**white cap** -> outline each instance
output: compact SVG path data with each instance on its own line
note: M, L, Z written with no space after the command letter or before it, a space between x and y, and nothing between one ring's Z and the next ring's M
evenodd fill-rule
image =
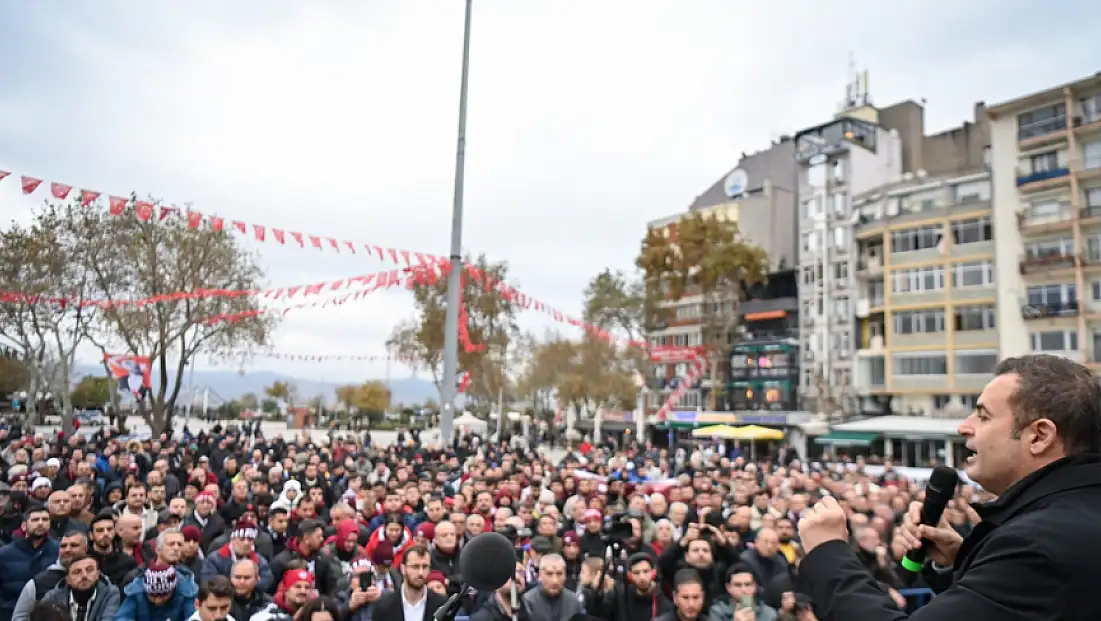
M43 487L52 488L52 483L46 476L40 476L35 478L31 486L31 491L37 490L38 488Z
M61 466L60 460L57 458L49 458L46 462L46 467L60 468Z

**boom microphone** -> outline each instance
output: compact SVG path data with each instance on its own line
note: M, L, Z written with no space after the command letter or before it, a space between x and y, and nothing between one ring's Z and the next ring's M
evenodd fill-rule
M516 554L514 546L506 537L495 532L485 532L474 537L463 547L459 562L459 568L463 583L480 591L494 591L504 586L514 577L516 569Z
M958 473L955 469L942 465L935 468L932 472L926 486L926 494L922 507L920 524L935 527L939 524L944 511L948 503L954 495L959 479ZM913 573L920 572L924 564L926 555L930 544L928 540L922 539L922 547L907 553L900 561L901 566L906 570Z

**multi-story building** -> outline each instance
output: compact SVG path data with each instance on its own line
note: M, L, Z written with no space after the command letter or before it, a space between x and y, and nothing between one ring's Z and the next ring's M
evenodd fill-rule
M799 368L797 279L795 269L788 269L770 274L768 282L747 291L745 298L739 306L740 318L740 329L731 348L726 405L731 411L793 411L798 409Z
M716 214L737 223L742 235L748 242L762 247L773 261L773 270L790 269L796 257L795 232L795 217L793 141L785 136L766 150L743 156L735 169L720 179L694 201L687 212L650 222L648 229L662 229L672 234L678 222L688 213ZM647 335L651 348L661 350L660 356L653 359L648 409L655 410L665 404L671 394L683 381L703 345L704 300L702 296L690 292L678 300L667 299L663 304L667 309L667 319L662 325L650 326ZM706 406L711 388L711 374L708 370L683 393L675 405L679 409L692 410ZM792 312L796 307L793 296L785 305L759 310ZM725 360L716 374L723 383L728 380ZM774 314L762 314L761 320L775 319ZM738 308L745 320L746 309Z
M1101 369L1101 73L988 108L991 122L990 163L993 176L994 224L997 265L998 335L1002 357L1032 352L1057 353Z

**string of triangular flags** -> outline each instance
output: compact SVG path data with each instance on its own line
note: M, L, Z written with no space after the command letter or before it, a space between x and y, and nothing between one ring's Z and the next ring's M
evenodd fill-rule
M236 232L257 241L339 252L346 250L354 254L362 252L369 256L409 269L425 269L431 266L449 265L449 260L439 255L399 249L306 233L207 214L197 211L119 195L105 194L98 190L77 187L72 185L27 175L19 175L20 187L24 195L34 195L45 187L54 199L63 200L76 196L83 207L100 206L102 198L106 198L110 215L118 217L131 213L144 222L162 221L172 218L183 218L189 228L207 227L213 230ZM580 328L592 336L611 342L619 342L629 346L646 347L645 341L629 341L607 332L533 298L502 281L498 281L475 266L466 265L465 271L488 290L497 290L520 307L549 315L556 321ZM13 174L8 171L0 170L0 182Z

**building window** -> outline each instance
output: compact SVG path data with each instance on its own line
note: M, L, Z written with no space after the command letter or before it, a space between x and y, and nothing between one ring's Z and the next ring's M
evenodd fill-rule
M1018 114L1018 138L1023 140L1066 129L1066 103L1059 103Z
M1030 333L1030 338L1031 350L1039 352L1049 352L1076 351L1079 349L1078 338L1078 334L1076 330L1067 330L1065 331L1052 331L1036 332Z
M833 230L833 243L835 248L839 250L846 250L850 247L849 238L849 230L845 227L835 227Z
M955 373L969 375L986 375L992 373L998 361L998 355L997 351L984 350L974 350L970 351L957 351Z
M839 218L844 218L848 217L849 209L847 192L836 192L832 197L834 215Z
M919 310L917 311L903 311L895 313L893 317L894 325L894 333L899 334L930 333L945 332L945 310Z
M821 212L820 206L821 204L821 198L816 196L816 197L803 201L802 206L802 215L804 220L809 220L817 218Z
M1101 207L1101 187L1087 188L1085 192L1086 200L1086 207L1093 208Z
M952 223L953 240L956 245L990 241L992 238L992 225L990 216L984 216L979 218L960 220Z
M836 262L832 264L833 277L835 282L842 286L847 286L849 279L849 270L847 262Z
M948 406L951 401L951 395L937 394L939 395L933 395L933 405L934 409L943 409Z
M955 311L955 331L972 331L991 330L996 328L996 308L992 305L978 305L972 306L957 307Z
M897 271L892 274L892 292L897 293L909 293L930 292L943 290L945 286L945 272L943 267L927 267L923 268L906 269Z
M1030 169L1033 174L1053 171L1059 168L1057 152L1053 151L1045 153L1030 156L1029 161Z
M991 286L994 282L994 268L992 263L988 261L972 262L960 263L954 266L955 278L955 287L960 288Z
M842 319L847 319L849 312L849 298L844 296L836 298L834 310L836 316Z
M836 159L833 163L832 170L832 179L835 184L843 184L845 181L845 171L844 160L840 159Z
M923 353L915 353L913 354L901 354L894 357L893 373L897 376L914 376L947 375L947 360L945 354Z
M1058 305L1071 303L1077 301L1076 285L1072 284L1053 284L1051 285L1044 285L1030 286L1027 291L1027 304L1033 306Z
M891 237L891 253L900 253L918 251L937 247L940 242L942 235L941 226L927 226L892 232Z
M1065 238L1061 239L1048 240L1030 243L1026 247L1026 256L1031 259L1052 257L1059 256L1069 256L1073 254L1074 250L1074 242L1073 238Z
M677 320L685 320L699 318L701 315L701 306L698 304L684 304L676 307L675 316Z
M990 200L990 183L986 181L980 181L978 182L973 182L957 184L954 189L954 195L955 203L960 204Z

